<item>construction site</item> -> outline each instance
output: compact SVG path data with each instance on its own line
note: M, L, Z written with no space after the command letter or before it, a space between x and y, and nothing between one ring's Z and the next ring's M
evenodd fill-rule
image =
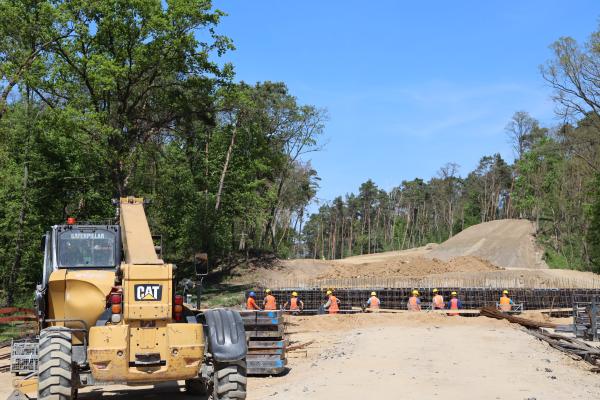
M544 400L600 399L600 5L598 0L429 2L157 0L0 0L0 400L168 399L173 400L409 399Z
M358 256L336 261L312 260L284 260L267 267L245 267L234 272L230 285L253 284L257 302L261 305L266 289L270 289L280 309L294 291L304 304L303 312L291 314L285 311L246 311L239 307L245 325L248 342L248 366L247 399L259 399L402 398L555 399L591 399L600 396L600 349L598 321L600 292L600 279L591 273L548 269L535 242L533 223L523 220L502 220L473 226L444 243L405 251ZM137 386L110 385L81 389L78 396L83 399L114 398L159 398L166 395L181 399L194 398L181 381ZM455 291L462 307L456 312L430 309L434 288L447 300ZM3 348L2 396L10 395L13 377L7 370L9 348ZM340 311L333 315L322 309L328 289L340 300ZM506 289L513 303L510 313L498 311L498 300ZM415 289L419 291L421 308L419 312L407 311L407 301ZM364 309L364 303L374 291L381 302L378 310ZM246 293L238 301L245 302Z

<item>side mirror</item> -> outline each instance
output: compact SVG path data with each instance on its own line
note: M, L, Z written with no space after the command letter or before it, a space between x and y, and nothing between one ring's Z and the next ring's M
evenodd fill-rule
M194 257L194 263L195 271L197 276L207 276L208 274L208 257L207 253L196 253Z

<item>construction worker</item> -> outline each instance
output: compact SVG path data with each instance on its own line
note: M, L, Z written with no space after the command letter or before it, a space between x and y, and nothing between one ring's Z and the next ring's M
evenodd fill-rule
M270 289L266 289L265 292L266 295L263 301L263 306L264 310L275 310L277 309L277 305L276 300L272 293Z
M509 292L507 291L509 290L503 290L502 295L502 296L499 301L499 309L504 312L508 312L512 310L513 301L508 297Z
M418 290L412 290L412 295L409 299L407 305L407 309L410 311L421 311L421 302L419 298L419 294Z
M451 292L451 298L449 302L449 309L452 310L457 310L461 308L462 308L462 306L461 302L457 297L457 293L458 292L455 291ZM447 314L450 316L455 316L460 314L457 312L451 312Z
M328 300L323 307L324 307L324 309L328 310L329 314L335 314L339 312L340 300L335 296L334 296L332 291L328 290L326 293L328 297Z
M368 309L367 308L371 311L378 311L380 307L381 303L376 294L377 293L373 291L372 293L371 291L370 297L367 301L364 306L364 309Z
M256 300L256 295L254 291L251 291L249 294L246 305L246 309L249 310L261 310L259 306L257 305Z
M297 315L301 312L304 307L304 303L298 297L298 293L294 291L291 296L290 300L284 304L283 308L288 310L288 306L293 315Z
M445 305L443 297L439 292L437 288L434 288L433 291L432 308L435 310L444 309Z

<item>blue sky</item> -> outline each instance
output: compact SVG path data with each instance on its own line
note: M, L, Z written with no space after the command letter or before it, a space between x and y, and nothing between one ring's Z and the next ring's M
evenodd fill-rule
M325 200L356 191L360 184L370 178L387 191L404 180L418 177L429 179L447 162L458 162L463 176L475 167L482 156L498 152L510 162L514 159L503 129L515 111L524 110L547 126L556 123L550 90L540 76L539 66L551 57L550 44L561 36L570 36L582 42L599 26L600 1L512 0L429 1L425 2L329 0L278 1L214 0L215 6L229 14L220 25L217 31L232 38L237 49L223 57L235 65L237 79L251 83L267 80L285 82L300 102L327 108L329 116L323 139L325 150L308 156L322 180L318 198Z

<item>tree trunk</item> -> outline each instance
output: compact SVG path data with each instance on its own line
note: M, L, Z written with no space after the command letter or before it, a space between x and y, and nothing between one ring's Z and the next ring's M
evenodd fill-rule
M236 135L237 131L237 123L233 127L231 139L228 149L220 178L218 190L216 196L215 211L218 211L220 206L221 198L224 182L232 152L235 142Z

